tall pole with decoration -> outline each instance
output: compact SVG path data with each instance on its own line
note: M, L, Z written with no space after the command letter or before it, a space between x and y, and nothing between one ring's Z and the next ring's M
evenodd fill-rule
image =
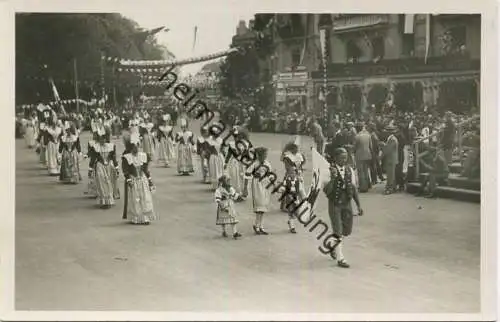
M327 62L327 43L326 39L327 35L327 31L325 27L320 29L320 43L322 56L323 78L323 83L322 88L320 92L320 100L323 100L323 119L326 124L328 124L328 115L327 92L328 79Z
M101 99L104 103L105 97L105 74L104 70L105 56L103 52L101 52L101 63L100 67L101 71Z

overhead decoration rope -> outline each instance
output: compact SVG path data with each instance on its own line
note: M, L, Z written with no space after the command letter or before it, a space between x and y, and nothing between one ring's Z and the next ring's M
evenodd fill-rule
M231 48L231 49L204 56L178 60L119 60L120 67L139 67L137 66L145 67L160 66L165 67L174 65L178 66L202 62L216 59L222 57L226 56L239 50L235 48ZM117 58L108 57L107 60L110 61L117 61Z

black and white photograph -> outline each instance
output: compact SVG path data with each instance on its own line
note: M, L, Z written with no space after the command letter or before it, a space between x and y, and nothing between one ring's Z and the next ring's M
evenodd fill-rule
M7 172L5 216L13 216L3 227L12 254L1 266L12 265L11 291L3 320L14 320L14 312L25 319L86 320L90 318L112 320L114 311L124 319L157 319L149 313L165 312L164 320L336 320L410 319L471 320L495 319L497 296L496 205L497 39L496 8L439 10L438 3L412 12L402 4L362 2L368 10L321 1L309 7L299 1L251 2L189 0L156 2L113 1L72 3L50 1L12 6L7 30L11 55L4 80L11 101L4 102L4 152Z

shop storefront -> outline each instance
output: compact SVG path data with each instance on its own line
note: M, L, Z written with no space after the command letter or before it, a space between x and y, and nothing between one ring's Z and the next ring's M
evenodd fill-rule
M328 106L332 113L336 111L348 111L356 113L360 113L374 106L378 110L386 101L391 101L402 110L410 111L419 109L425 106L434 107L440 110L452 110L458 112L463 112L475 106L479 106L479 92L480 70L479 60L471 60L464 57L431 57L426 63L421 59L399 59L382 61L377 63L339 64L332 64L328 66L328 80L329 94L334 93L336 99L330 98ZM318 93L323 84L323 71L316 71L311 75L314 92ZM325 104L315 95L315 106L321 106Z

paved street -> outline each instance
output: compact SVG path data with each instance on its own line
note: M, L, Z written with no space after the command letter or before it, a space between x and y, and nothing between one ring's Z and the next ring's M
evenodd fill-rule
M448 200L429 200L405 194L381 196L381 186L360 197L366 216L356 218L354 235L347 240L344 252L352 267L346 270L337 267L335 262L319 252L316 236L299 226L297 236L288 233L286 216L278 210L278 202L274 203L275 209L264 218L270 236L254 236L252 232L253 217L250 200L239 205L241 240L223 239L215 222L215 205L208 186L200 184L200 176L178 177L175 168L165 169L152 164L153 179L157 187L155 206L161 218L150 226L129 226L121 220L123 200L119 200L116 208L106 211L96 208L94 200L87 199L83 194L86 182L76 186L61 185L41 167L34 152L25 148L24 141L16 140L16 310L146 310L169 311L237 311L310 312L357 313L471 313L480 311L480 205ZM289 137L284 135L252 134L251 141L256 145L262 144L270 148L270 161L278 169L282 168L279 159L280 148ZM322 195L318 208L319 215L327 222L326 201ZM82 175L86 175L88 161L82 161ZM303 138L302 147L311 147L311 140ZM308 163L306 177L311 173ZM89 136L86 132L83 147Z

